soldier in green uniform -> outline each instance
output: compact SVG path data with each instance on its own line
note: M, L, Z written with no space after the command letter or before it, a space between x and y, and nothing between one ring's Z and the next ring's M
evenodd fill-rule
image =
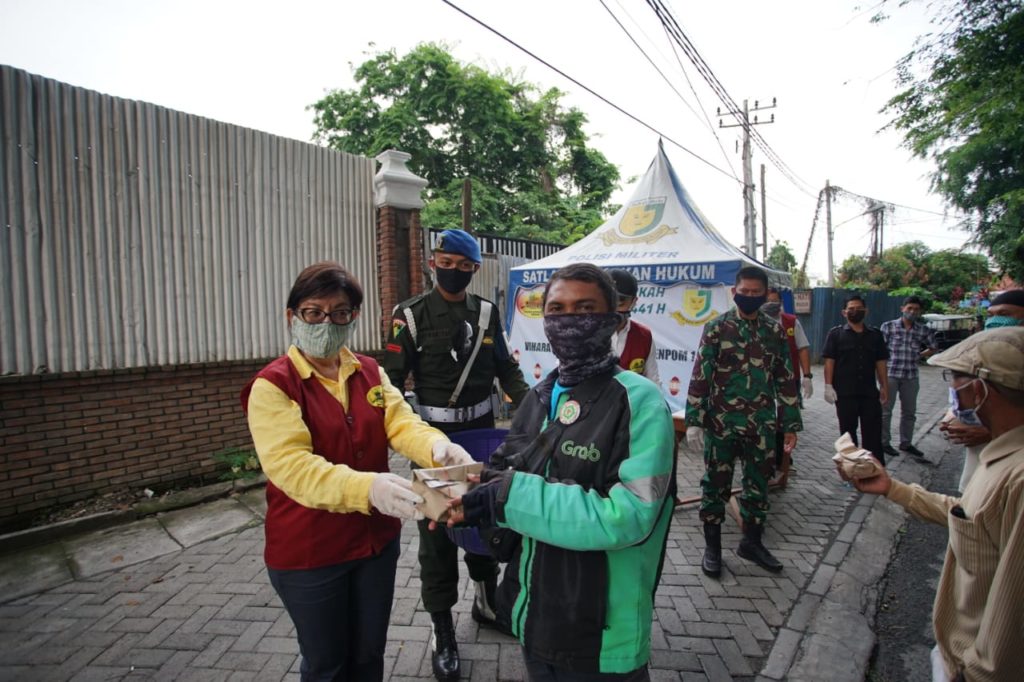
M688 445L704 455L706 470L701 482L702 496L700 511L706 542L702 571L713 578L721 575L721 526L730 494L735 458L743 460L741 507L743 537L737 552L740 557L751 560L770 571L779 572L783 567L761 542L768 507L768 481L773 472L775 431L784 431L784 449L791 453L803 424L798 407L798 395L789 353L780 323L759 310L766 299L768 283L765 271L755 267L740 268L732 291L736 307L706 324L688 390L686 417Z
M453 229L442 232L430 262L436 282L434 289L397 305L382 365L394 385L404 387L407 375L412 372L420 417L447 434L470 429L491 428L496 424L490 395L495 377L516 406L529 389L518 366L508 350L497 308L489 301L465 291L478 268L482 257L476 240L466 232ZM458 571L457 548L441 527L431 532L428 519L418 523L423 608L430 612L433 626L432 659L434 673L438 680L460 679L460 663L451 611L458 599ZM498 568L493 558L466 552L465 561L476 590L471 616L480 624L505 631L494 611L494 597Z

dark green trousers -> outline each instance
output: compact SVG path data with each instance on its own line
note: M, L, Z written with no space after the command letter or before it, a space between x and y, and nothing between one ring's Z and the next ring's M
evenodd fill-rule
M429 530L429 519L417 522L419 534L418 560L420 565L421 595L424 609L431 613L449 610L459 601L458 547L448 536L443 527L439 527L434 531ZM471 580L476 581L492 580L499 574L498 562L489 555L482 555L466 552L464 558ZM493 414L488 414L471 422L459 424L432 422L431 425L447 433L452 433L464 430L495 427Z
M742 490L739 501L740 513L744 523L764 524L769 507L768 482L774 472L774 450L775 432L767 432L757 436L744 437L731 434L723 438L705 430L704 459L706 469L701 481L702 496L699 514L703 523L721 523L725 515L725 507L730 498L735 462L738 458L742 463Z

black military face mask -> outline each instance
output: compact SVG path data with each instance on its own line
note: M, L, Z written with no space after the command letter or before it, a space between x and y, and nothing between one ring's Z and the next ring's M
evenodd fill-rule
M445 268L435 267L434 271L437 283L445 291L451 294L457 294L465 290L468 286L473 276L473 271L464 271L457 268Z

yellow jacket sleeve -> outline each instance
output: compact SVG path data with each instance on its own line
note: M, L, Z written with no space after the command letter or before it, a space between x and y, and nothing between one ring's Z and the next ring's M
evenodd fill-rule
M376 473L356 471L345 465L332 463L312 451L312 438L302 418L300 406L265 378L258 378L253 384L248 405L248 424L263 471L270 481L292 499L306 507L337 512L358 512L370 514L369 490Z
M386 372L381 367L380 375L385 407L385 426L389 444L395 451L421 466L427 468L439 465L432 460L432 447L438 441L448 441L444 433L425 422L414 412L401 393L391 382Z

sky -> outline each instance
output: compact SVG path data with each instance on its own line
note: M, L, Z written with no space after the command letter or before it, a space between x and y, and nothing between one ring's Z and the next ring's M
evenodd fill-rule
M516 0L457 0L453 3L657 130L641 125L439 0L293 0L286 2L219 0L0 0L0 63L104 93L155 104L304 141L314 134L309 106L331 89L356 87L351 70L377 52L394 48L400 56L420 42L445 42L457 59L494 71L507 70L526 81L565 92L563 103L586 112L591 143L619 168L623 186L612 198L619 203L630 198L629 180L641 176L655 155L660 132L678 176L707 219L734 245L744 243L739 128L719 129L715 108L724 106L679 49L674 50L650 5L642 0ZM884 246L920 239L932 249L959 248L968 240L929 189L930 162L913 158L880 110L896 91L895 64L931 28L921 3L891 10L889 20L872 24L876 1L806 0L692 2L664 0L676 21L735 103L776 100L774 122L756 129L800 182L791 182L755 147L752 172L757 183L762 163L766 164L768 242L786 241L801 261L808 246L818 193L827 181L848 191L898 205L886 219ZM835 267L849 255L868 253L870 225L859 202L842 198L833 204ZM827 275L823 217L811 242L807 268L813 280Z

